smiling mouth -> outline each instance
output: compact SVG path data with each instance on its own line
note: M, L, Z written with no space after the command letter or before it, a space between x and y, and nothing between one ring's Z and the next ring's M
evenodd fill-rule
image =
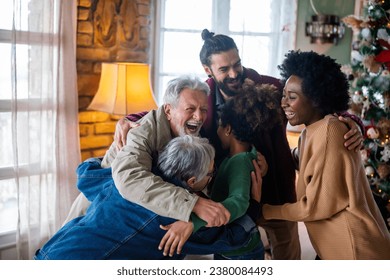
M295 113L291 112L285 112L286 117L288 120L292 119L295 115Z
M189 131L193 133L196 133L200 128L202 124L203 123L186 123L186 126Z

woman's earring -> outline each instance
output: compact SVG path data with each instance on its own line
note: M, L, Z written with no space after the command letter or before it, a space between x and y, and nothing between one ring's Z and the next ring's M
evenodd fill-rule
M227 132L226 131L225 136L229 136L231 134Z

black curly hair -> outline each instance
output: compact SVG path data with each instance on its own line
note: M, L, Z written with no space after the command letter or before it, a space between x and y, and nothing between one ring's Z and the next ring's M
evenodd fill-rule
M320 109L323 115L341 112L348 109L350 98L348 92L349 86L347 78L340 68L340 64L336 63L335 60L328 56L322 55L312 51L306 52L299 51L291 51L286 54L284 60L281 65L278 66L282 79L282 84L285 84L287 79L292 75L297 76L302 79L302 90L304 95L309 98L318 109Z
M246 79L239 94L228 100L222 108L220 114L220 125L225 128L228 124L231 126L233 135L240 141L247 142L255 145L259 136L277 125L282 123L282 112L279 97L278 90L275 86L267 84L255 84L252 80Z
M211 63L211 59L210 59L213 54L217 54L223 52L233 49L238 50L236 45L234 41L231 37L221 34L215 35L215 33L211 32L207 29L204 29L201 34L202 38L204 42L199 55L201 63L210 67Z

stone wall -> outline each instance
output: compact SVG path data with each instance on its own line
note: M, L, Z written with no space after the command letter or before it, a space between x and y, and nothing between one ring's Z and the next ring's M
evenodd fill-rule
M78 0L77 52L77 64L79 107L79 117L80 139L82 160L92 157L103 156L112 141L116 122L122 116L114 116L106 113L86 110L98 88L102 62L129 62L150 63L150 55L152 32L152 10L153 0Z

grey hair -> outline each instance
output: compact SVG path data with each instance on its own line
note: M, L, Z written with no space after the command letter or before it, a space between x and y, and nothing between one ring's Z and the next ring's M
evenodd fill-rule
M183 185L188 187L186 181L192 177L196 177L196 182L201 180L208 174L211 161L214 160L215 152L214 148L206 138L189 135L186 135L178 137L172 139L159 154L157 165L160 170L166 177L178 179Z
M180 95L183 89L187 88L192 90L196 90L204 92L207 97L210 93L210 89L207 83L201 80L197 76L184 75L173 79L169 81L163 98L163 104L170 104L175 107L177 106Z

